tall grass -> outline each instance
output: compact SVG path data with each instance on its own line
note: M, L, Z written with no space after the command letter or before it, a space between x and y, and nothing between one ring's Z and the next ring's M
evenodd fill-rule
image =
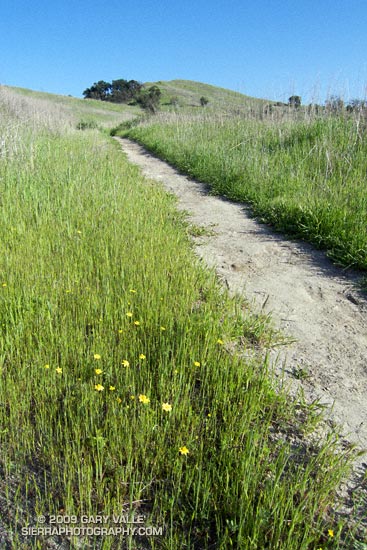
M1 87L0 89L14 99L19 104L23 105L26 112L28 111L29 105L38 106L43 110L54 112L54 121L57 125L55 118L56 113L59 113L59 117L58 122L64 122L66 118L76 126L93 126L101 128L110 128L140 114L142 110L137 106L132 106L124 104L117 104L109 102L103 102L95 100L88 100L71 97L40 92L22 88L11 88Z
M332 515L336 490L345 470L349 453L336 452L336 435L320 440L310 436L319 411L291 401L281 392L276 392L263 351L245 360L230 350L272 344L274 336L267 319L253 315L244 301L230 298L194 256L185 232L185 220L176 212L173 198L141 177L140 171L127 163L117 146L95 130L82 132L37 120L30 137L27 125L2 104L8 115L1 132L8 131L6 152L0 160L0 184L2 219L0 230L0 469L3 477L0 485L1 541L7 549L48 548L47 536L30 537L22 534L21 528L35 523L36 514L65 516L120 514L126 507L145 514L146 525L163 526L163 536L138 539L131 537L107 537L79 540L79 547L110 548L182 548L305 549L338 547L343 524ZM11 135L21 148L11 150Z
M367 139L366 122L363 117L332 116L291 119L287 117L285 121L261 120L246 120L242 117L188 117L164 115L161 119L155 118L129 130L128 135L141 143L185 172L210 184L213 192L233 199L250 203L255 214L278 229L305 239L325 249L334 260L344 265L367 269Z

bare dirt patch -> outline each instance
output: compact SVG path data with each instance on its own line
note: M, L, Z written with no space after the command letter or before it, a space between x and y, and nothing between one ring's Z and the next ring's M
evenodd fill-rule
M362 449L367 449L367 299L358 289L360 274L334 266L324 254L306 243L288 240L252 218L245 206L211 195L205 185L187 178L165 163L152 156L137 144L125 139L117 138L130 161L138 165L145 176L161 182L168 191L174 193L179 199L179 208L189 212L189 222L210 229L207 236L195 238L196 252L209 266L213 267L231 292L244 294L257 310L271 313L275 325L294 341L290 344L271 351L278 374L285 371L286 381L295 390L302 388L307 402L318 400L326 406L330 420L340 425L347 439ZM358 468L366 469L366 455L358 460Z

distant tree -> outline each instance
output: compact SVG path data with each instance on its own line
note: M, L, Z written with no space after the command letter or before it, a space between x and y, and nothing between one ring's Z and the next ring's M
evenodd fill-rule
M355 112L353 111L359 112L363 111L367 109L367 101L365 100L357 99L354 99L350 100L346 108L348 112Z
M105 101L109 101L117 103L124 103L135 99L140 92L143 86L140 82L133 80L128 81L123 79L112 80L112 84L102 80L95 83L84 91L83 94L86 99L95 99Z
M200 99L200 103L203 108L205 106L209 103L209 99L203 96Z
M325 103L326 110L330 113L341 113L344 109L344 103L343 99L339 96L335 95L333 95L329 97Z
M288 103L289 107L298 108L301 106L301 97L297 95L293 95L289 98Z
M123 103L127 101L128 97L128 81L124 79L119 79L115 80L112 80L111 89L111 94L110 101L112 102L119 103Z
M137 101L143 108L152 113L156 113L160 105L161 91L158 86L151 86L148 90L142 89L137 97Z
M92 89L90 88L88 88L84 90L82 94L83 94L85 100L86 99L93 99L92 94Z
M111 91L111 96L110 101L117 103L123 103L128 102L135 98L138 94L142 88L142 84L135 80L128 81L124 79L112 80Z
M140 82L135 80L131 80L128 82L128 86L129 92L131 95L131 97L133 97L137 96L143 87L143 84Z
M83 93L85 99L95 99L105 101L109 98L111 90L111 84L102 80L95 83L91 87L86 89Z

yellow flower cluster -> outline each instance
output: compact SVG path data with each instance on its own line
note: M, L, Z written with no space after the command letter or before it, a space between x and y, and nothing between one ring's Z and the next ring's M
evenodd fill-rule
M189 454L190 451L189 450L186 446L183 446L179 448L179 451L181 455L185 455L185 456Z
M150 402L150 398L143 394L139 394L139 402L143 403L144 404L149 404Z

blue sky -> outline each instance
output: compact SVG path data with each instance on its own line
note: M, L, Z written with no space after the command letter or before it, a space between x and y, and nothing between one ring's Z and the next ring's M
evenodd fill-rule
M134 0L0 0L0 83L67 95L82 96L83 90L98 80L111 80L121 78L149 81L180 79L196 80L235 90L249 95L285 101L292 94L302 95L304 102L324 101L327 95L338 94L346 98L367 97L367 0L195 0L176 0L156 2Z

